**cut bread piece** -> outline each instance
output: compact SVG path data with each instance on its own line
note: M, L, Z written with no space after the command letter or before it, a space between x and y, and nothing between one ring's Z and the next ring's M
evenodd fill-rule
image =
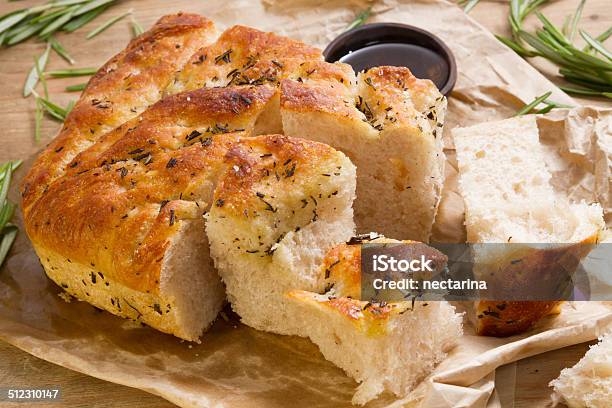
M263 151L260 160L267 163L270 170L264 182L251 185L242 185L244 176L228 177L216 189L213 201L224 205L214 205L207 215L206 232L210 241L212 258L226 286L228 298L234 311L240 315L242 322L257 329L283 334L298 334L300 329L284 295L290 289L322 290L324 283L317 270L327 250L337 243L347 240L354 232L352 205L355 195L355 168L346 156L326 145L300 139L303 147L296 144L293 149L286 149L283 155L269 156ZM240 197L233 198L231 191L239 186L242 192Z
M453 347L462 334L461 317L449 303L444 301L422 302L371 302L359 299L361 292L361 244L341 244L330 251L324 261L321 271L330 290L323 295L305 291L292 291L287 295L298 308L294 318L299 321L300 335L309 337L320 349L325 358L337 365L360 384L353 398L353 403L362 405L375 398L385 390L399 396L405 396L422 380L431 373L436 365L445 358L447 351ZM372 241L362 241L376 243L397 243L402 242L378 237ZM414 242L404 241L408 245Z
M571 408L608 408L612 403L612 334L607 334L601 338L600 342L590 348L582 359L573 367L563 369L559 377L548 384L554 388L554 400L560 400Z
M440 199L443 180L445 158L443 152L442 129L446 107L446 100L431 81L416 79L406 67L378 67L359 74L356 79L351 71L335 77L323 74L323 70L315 71L305 80L296 81L288 79L281 82L281 114L285 135L305 137L326 143L346 153L357 166L358 181L355 208L356 223L359 232L377 231L386 235L403 237L428 242Z
M602 208L598 204L570 203L566 198L556 194L550 183L551 176L546 167L542 147L539 142L537 123L533 115L477 125L467 128L457 128L453 130L459 168L459 187L465 203L465 219L468 243L548 243L567 244L549 249L533 247L532 251L543 253L532 255L532 259L562 252L573 255L579 259L588 253L586 244L597 242L598 236L604 227ZM476 306L473 317L479 334L506 336L527 330L544 316L557 311L559 303L554 301L531 302L495 302L481 301ZM537 282L538 277L534 275L531 283ZM510 252L516 248L507 248ZM497 254L500 259L504 256Z

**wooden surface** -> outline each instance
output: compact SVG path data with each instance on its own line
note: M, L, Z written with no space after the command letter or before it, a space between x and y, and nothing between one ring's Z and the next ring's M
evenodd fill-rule
M46 407L173 407L162 399L138 390L95 379L40 360L0 341L0 387L39 387L61 385L63 395L61 403L39 405ZM3 130L0 134L0 161L11 159L25 158L35 153L55 134L59 126L56 122L45 120L42 131L43 139L40 144L34 143L34 100L21 98L21 91L26 74L32 66L34 57L42 52L43 46L34 40L6 50L0 50L0 82L2 89L0 96L0 115L3 119ZM68 36L59 36L60 40L78 62L77 67L96 67L122 48L131 37L127 18L87 43L87 47L83 47L85 33L111 16L119 14L132 7L139 22L148 28L160 15L177 10L197 11L205 15L205 1L153 0L124 0L88 26ZM516 365L515 389L506 392L501 397L507 407L526 408L550 406L550 389L546 386L550 380L556 377L562 368L573 364L587 351L587 344L582 344L519 361ZM482 2L470 14L493 33L508 35L507 17L508 5L504 2ZM612 25L612 13L609 0L589 0L586 4L580 26L596 36ZM545 14L557 24L561 24L565 16L572 13L579 0L559 0L544 8ZM55 101L64 105L78 95L62 92L66 85L84 82L80 77L70 79L49 81L49 90ZM39 1L8 2L0 0L0 15L17 8L43 3ZM554 76L555 68L541 60L532 62L558 84L563 82ZM66 69L66 63L53 54L47 69ZM611 106L609 102L600 99L577 99L580 103ZM0 407L24 407L24 404L0 404ZM534 20L529 20L526 25L535 24Z

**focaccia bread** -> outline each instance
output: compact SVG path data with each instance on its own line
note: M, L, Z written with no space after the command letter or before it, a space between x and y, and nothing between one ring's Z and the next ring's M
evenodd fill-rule
M587 244L597 242L599 234L604 228L603 213L599 204L571 203L564 197L557 195L550 184L551 175L547 169L539 140L536 120L532 114L524 117L454 129L452 133L456 147L460 179L460 190L465 202L467 238L470 243L492 243L543 244L552 243L567 244L549 250L535 247L523 258L533 260L529 263L534 267L546 259L562 257L563 253L579 259L588 253ZM512 301L508 302L480 301L475 306L472 316L479 334L499 336L506 336L522 332L530 328L544 316L558 312L559 301ZM521 282L522 285L538 285L539 277L533 276L531 282ZM497 264L497 269L503 270L511 265L501 266ZM511 245L506 251L516 250Z
M266 269L267 263L289 267L287 285L300 289L314 289L311 283L294 277L310 273L331 245L344 241L355 232L352 211L355 166L335 146L362 163L364 177L359 182L358 225L368 230L380 222L384 231L396 231L404 237L427 239L434 219L442 180L441 129L445 101L430 81L418 80L405 68L382 68L370 71L358 81L349 65L324 63L320 50L293 40L238 25L217 36L214 23L200 16L182 13L164 17L103 66L89 83L57 136L40 155L22 184L23 210L26 229L48 275L71 294L123 317L133 318L183 338L195 340L213 320L224 300L223 287L211 263L202 217L212 205L208 230L219 224L219 243L245 234L256 240L235 248L249 267ZM312 87L319 87L323 96L337 89L352 124L361 127L350 144L337 142L336 135L345 132L343 112L330 116L326 96L309 102ZM314 128L311 122L324 119L295 115L300 104L311 113L326 111L326 124L336 119L338 131ZM365 159L375 152L392 155L369 168ZM230 238L222 225L234 222L239 234ZM231 183L233 172L244 176L250 184ZM380 212L386 207L375 204L382 200L394 208L393 212ZM251 140L247 138L282 132L291 137L267 136ZM240 309L245 321L250 321L248 309Z
M385 390L399 396L405 396L445 358L447 352L455 345L462 333L462 318L447 301L372 302L360 299L361 291L361 243L355 244L342 244L329 251L319 272L327 291L323 294L304 291L292 291L287 294L296 307L294 319L298 320L301 335L309 337L320 349L324 357L340 367L360 384L353 398L353 403L362 405L375 398ZM397 243L402 242L383 238L360 240L364 243ZM404 241L407 245L415 244L415 251L423 251L429 256L428 248L422 248L420 243Z

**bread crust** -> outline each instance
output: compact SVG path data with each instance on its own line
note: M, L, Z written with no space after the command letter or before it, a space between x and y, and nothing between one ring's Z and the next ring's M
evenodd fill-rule
M215 31L212 21L198 15L180 13L162 17L149 31L131 41L127 48L108 61L91 79L81 97L67 117L59 134L38 157L22 184L22 204L26 213L42 192L58 177L62 175L71 159L100 136L136 116L161 97L161 92L174 77L175 71L204 43L210 41Z

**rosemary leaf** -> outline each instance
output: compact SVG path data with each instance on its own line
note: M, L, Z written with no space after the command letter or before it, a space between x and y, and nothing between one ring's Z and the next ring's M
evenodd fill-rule
M94 0L84 5L74 13L75 17L88 13L93 10L105 5L112 3L117 0Z
M11 161L6 167L3 173L3 177L2 182L0 186L0 207L4 207L7 201L8 191L12 176L13 166Z
M589 34L582 30L580 30L580 34L587 43L588 45L607 58L612 61L612 53L606 49L602 42L601 42L596 39L592 38Z
M35 101L35 142L38 143L41 139L41 126L44 112L42 107L41 104L37 98Z
M577 31L577 25L579 21L582 14L582 11L586 0L581 0L573 16L570 24L569 39L572 43L574 39Z
M38 58L37 62L34 67L30 70L24 86L23 95L24 97L28 97L32 92L39 80L39 76L37 70L37 65L40 70L44 70L45 66L46 66L50 50L50 46L48 43L46 48L42 55Z
M561 85L558 87L562 90L567 93L574 94L589 96L598 96L602 93L599 92L584 88L577 88Z
M0 231L4 231L3 230L6 225L10 220L12 217L14 213L15 205L10 202L6 201L2 207L0 209Z
M43 74L37 59L35 59L34 62L37 74L43 86L43 89L45 97L46 98L48 99L48 89L46 79Z
M86 88L87 84L88 83L82 83L80 84L67 86L65 89L68 92L78 92L82 91Z
M137 37L144 33L144 28L137 22L133 16L132 15L131 22L132 30L134 38L135 37Z
M68 23L62 27L62 31L72 32L85 25L94 19L103 12L111 6L111 4L106 4L92 10L86 13L74 18Z
M533 109L541 103L545 101L552 93L552 91L550 91L540 96L535 98L532 102L526 105L517 112L514 116L519 116L530 113Z
M97 68L74 68L76 69L55 70L46 72L45 75L55 78L64 78L84 76L91 76L97 72Z
M66 116L71 112L75 105L76 101L73 100L69 102L64 110L65 110L66 114ZM65 121L65 118L64 119Z
M14 28L16 29L11 29L7 34L7 39L5 42L8 46L14 45L27 39L36 34L46 26L46 22L42 22L35 25L26 25Z
M12 178L12 173L21 163L21 161L7 162L1 166L2 170L1 174L0 195L0 266L2 266L11 247L15 239L17 232L17 227L9 223L14 213L15 205L7 200L8 192Z
M468 0L465 5L464 10L464 11L466 14L470 12L479 2L481 0Z
M371 6L365 10L359 13L355 19L349 24L345 30L346 31L356 28L364 24L370 16L372 8Z
M131 9L125 13L119 15L112 18L87 34L86 39L90 39L94 37L107 29L114 24L132 13Z
M1 33L7 30L20 22L29 15L29 11L26 9L6 16L0 20L0 33Z
M47 114L53 118L59 121L63 122L67 115L67 111L63 108L49 100L39 95L34 91L33 92L41 106Z
M73 65L75 61L74 60L68 53L65 49L54 37L50 37L48 41L51 45L51 46L56 53L70 64Z
M54 20L41 31L38 35L43 38L50 35L61 28L65 24L73 17L74 13L78 8L80 6L73 6L68 8L65 13L58 18Z
M12 226L6 226L2 234L2 239L0 243L0 266L2 266L11 247L16 237L17 233L17 227L10 225Z
M503 36L495 35L496 38L507 46L513 50L518 54L524 57L533 57L539 55L533 52L526 49L520 44L512 39Z

